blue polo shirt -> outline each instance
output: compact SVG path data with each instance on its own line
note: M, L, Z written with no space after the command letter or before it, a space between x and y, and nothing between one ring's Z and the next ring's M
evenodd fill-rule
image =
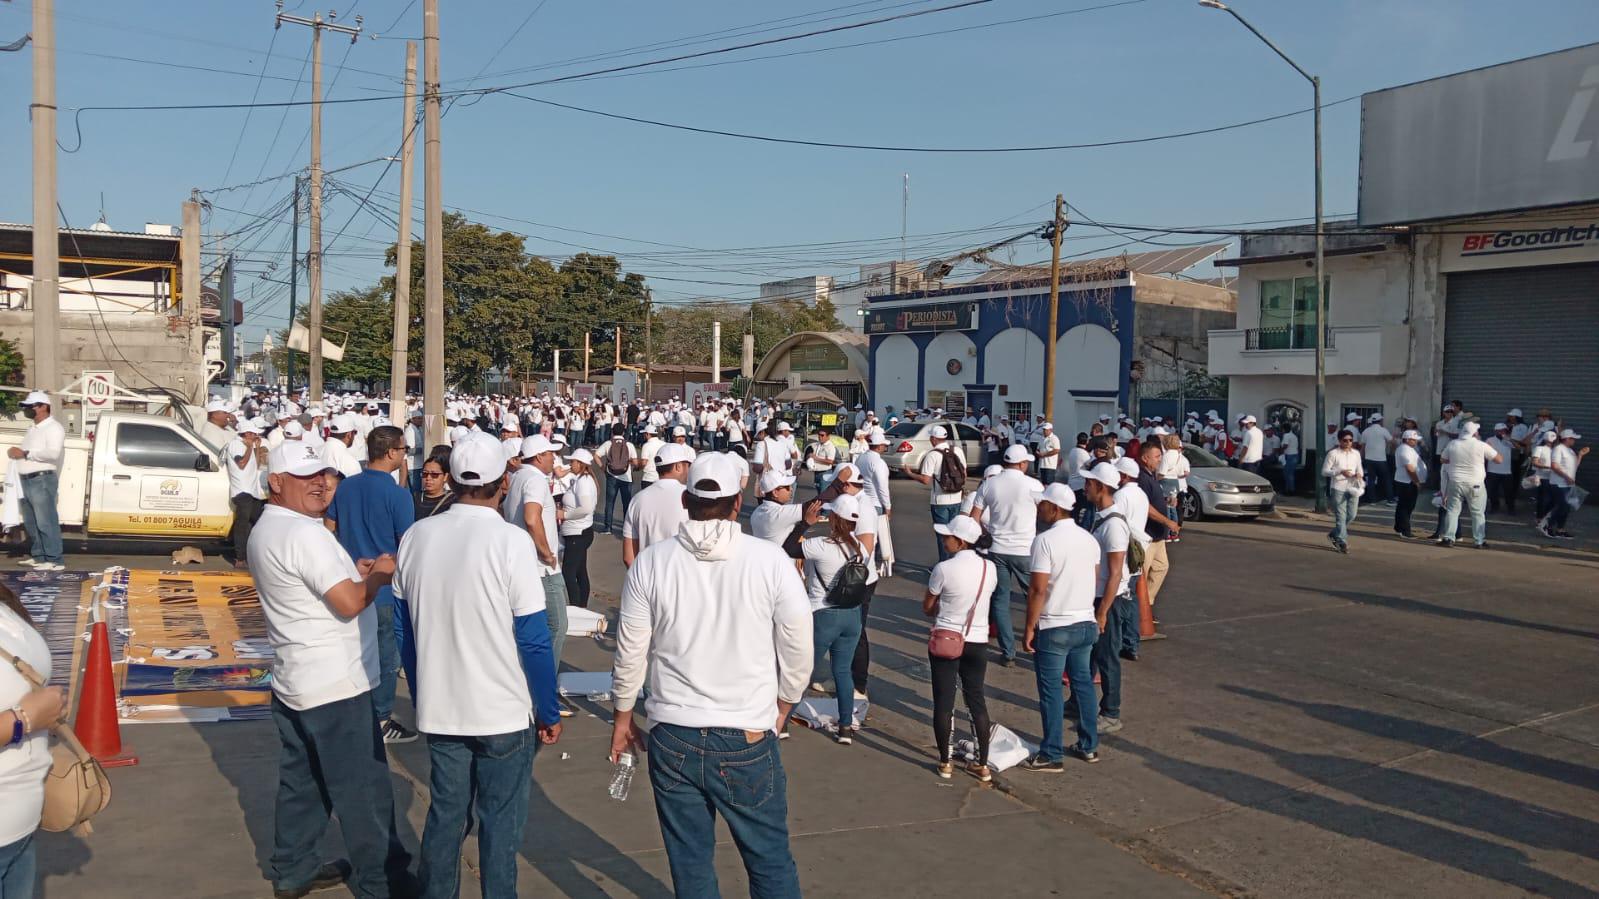
M326 516L337 524L336 534L338 541L353 559L374 559L385 553L395 555L404 532L414 523L415 508L410 494L396 483L391 473L366 468L359 474L346 478L339 484L333 501L327 509ZM382 587L374 600L380 604L393 604L393 594L389 587Z

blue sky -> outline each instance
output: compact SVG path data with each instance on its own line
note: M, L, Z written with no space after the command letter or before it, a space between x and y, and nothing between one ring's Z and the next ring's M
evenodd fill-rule
M987 242L1044 220L1056 191L1097 221L1176 226L1303 218L1311 213L1310 118L1303 116L1213 135L1115 148L1019 154L937 155L784 146L668 130L563 111L503 95L450 109L443 126L444 203L479 212L483 222L530 235L529 250L558 257L587 248L619 254L628 268L652 276L658 301L754 297L758 282L807 274L854 276L854 266L897 256L903 173L911 175L910 257L925 257ZM742 63L699 65L893 38L1096 6L1112 0L994 0L979 6L700 60L686 68L574 80L525 90L543 99L703 127L814 140L909 146L996 146L1087 142L1199 129L1308 107L1309 86L1229 17L1188 0L1151 0L1020 23ZM255 219L283 208L290 180L219 191L306 165L308 109L236 110L82 113L82 149L60 155L61 201L72 226L88 226L103 207L113 228L138 230L145 221L178 222L181 201L199 187L216 206L204 224L208 235L259 227L232 240L258 272L274 259L287 269L288 218ZM275 34L268 0L62 0L57 22L62 144L74 147L73 107L304 100L309 30L288 25ZM477 0L441 5L443 87L510 84L944 5L950 0L812 0L782 5L686 0ZM1580 44L1599 34L1599 4L1590 0L1239 0L1234 6L1323 81L1326 100ZM339 10L341 22L361 13L368 35L354 45L330 34L323 45L330 99L397 95L407 37L421 37L420 0L356 0ZM30 51L0 56L11 127L0 130L0 220L27 221L31 215L27 108ZM401 136L399 99L326 107L323 163L329 170L395 153ZM327 289L371 283L394 231L346 196L327 199L326 235L348 228L328 249ZM1355 211L1359 103L1347 102L1325 112L1328 215ZM282 326L287 307L282 287L249 275L239 282L253 315L247 335ZM601 60L581 59L787 17L751 36L724 35L678 49L653 49ZM30 2L0 2L0 43L29 29ZM1126 240L1083 226L1069 231L1068 252L1088 254ZM378 162L333 177L363 196L385 166ZM392 210L399 179L394 165L371 198ZM1009 252L1016 263L1043 259L1048 247L1028 239ZM286 0L296 15L313 13L313 0Z

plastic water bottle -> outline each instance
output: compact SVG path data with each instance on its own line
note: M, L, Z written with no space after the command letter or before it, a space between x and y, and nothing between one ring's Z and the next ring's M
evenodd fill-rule
M614 768L608 791L611 798L620 801L624 801L628 798L631 782L634 776L636 767L634 754L630 751L624 751L619 756Z

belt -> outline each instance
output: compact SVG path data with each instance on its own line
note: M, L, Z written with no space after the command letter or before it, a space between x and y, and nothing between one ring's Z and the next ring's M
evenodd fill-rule
M20 478L24 480L42 476L55 474L54 470L47 470L20 474Z

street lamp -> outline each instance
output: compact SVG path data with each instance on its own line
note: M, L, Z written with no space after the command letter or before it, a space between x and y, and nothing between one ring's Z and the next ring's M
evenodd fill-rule
M1318 314L1315 330L1315 422L1317 461L1314 470L1316 491L1315 508L1318 513L1326 510L1321 469L1326 451L1325 355L1327 327L1327 304L1325 298L1323 199L1320 78L1309 73L1290 58L1275 44L1234 10L1219 0L1197 0L1201 6L1226 12L1257 37L1300 75L1310 82L1313 92L1314 120L1314 176L1315 180L1314 241L1314 261L1315 293Z

